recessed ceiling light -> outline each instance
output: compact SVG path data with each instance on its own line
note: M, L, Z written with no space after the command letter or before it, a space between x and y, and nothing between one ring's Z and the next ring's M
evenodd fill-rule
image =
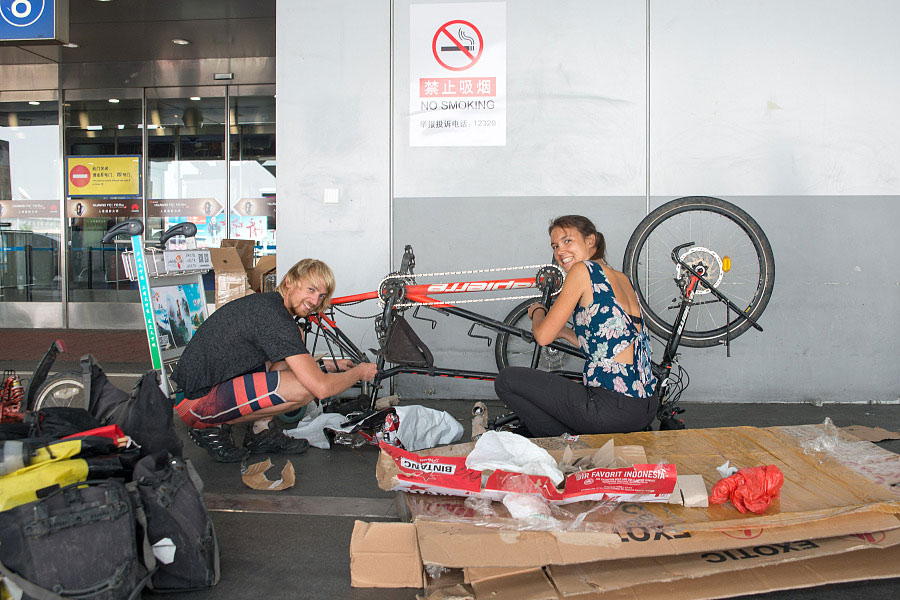
M41 103L38 101L29 101L28 104L30 105L37 106Z
M173 44L185 46L190 44L192 43L188 40L180 38L175 38L171 40Z
M114 103L118 103L121 101L117 98L111 98L107 100L110 103L116 104Z
M125 127L125 125L123 124L118 124L117 127L119 130L123 130Z
M80 46L76 43L71 42L69 43L63 44L63 47L68 48L77 48Z
M189 100L194 101L200 101L201 99L201 97L197 96L193 96L189 98L191 99Z

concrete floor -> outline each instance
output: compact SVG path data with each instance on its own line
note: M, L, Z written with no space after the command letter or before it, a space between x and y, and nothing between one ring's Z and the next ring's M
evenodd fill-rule
M298 478L294 488L279 493L278 508L268 512L226 512L215 507L242 507L255 497L272 498L272 492L255 492L242 484L238 465L219 464L188 440L182 427L186 455L193 460L205 482L222 548L222 579L215 589L178 595L185 600L229 598L263 598L272 599L318 598L415 599L417 590L351 589L349 582L349 542L354 520L396 520L392 494L378 489L374 476L377 448L366 446L358 449L336 446L327 451L313 448L292 460ZM837 426L857 424L900 431L900 405L826 405L821 407L793 404L686 404L685 420L690 428L748 425L757 426L815 424L830 416ZM767 594L759 597L785 599L900 598L900 566L897 579L837 585ZM471 401L440 401L430 400L419 403L450 412L466 426L465 440L469 439ZM881 447L900 453L900 440L878 443ZM272 456L276 473L281 471L285 457ZM492 416L503 410L497 401L488 404Z
M257 492L242 485L239 465L217 463L188 439L184 426L176 418L176 426L185 443L185 455L193 461L205 482L208 502L220 540L222 573L220 584L210 590L178 594L184 600L234 599L310 599L339 598L385 600L414 600L417 590L351 589L349 573L349 543L354 520L397 520L393 494L379 490L374 476L378 450L368 445L354 450L340 445L326 451L313 448L292 460L298 477L294 488L281 492ZM82 332L71 330L0 330L0 368L16 370L26 378L53 339L65 338L70 350L59 358L54 370L77 369L80 354L92 351L119 389L130 390L138 375L150 367L143 332ZM758 426L817 424L830 416L837 426L856 424L900 431L900 406L848 404L817 406L804 404L684 404L687 411L683 416L689 428L749 425ZM897 579L836 585L767 594L761 597L785 600L864 598L870 600L900 598L900 565ZM471 401L402 400L404 404L419 404L448 411L465 425L464 441L470 438ZM878 443L884 448L900 454L900 440ZM492 417L504 411L497 400L487 403ZM284 457L272 456L276 474L284 464ZM144 598L163 597L145 591ZM278 497L277 508L270 500Z

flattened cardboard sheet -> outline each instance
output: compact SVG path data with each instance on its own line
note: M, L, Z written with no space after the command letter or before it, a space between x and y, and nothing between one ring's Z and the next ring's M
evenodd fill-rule
M404 588L422 588L424 584L422 563L418 551L414 526L408 523L384 522L368 523L356 520L354 524L350 545L350 553L351 587Z
M549 566L547 572L561 594L566 597L632 587L634 583L671 582L775 564L841 554L871 548L886 548L900 544L900 529L820 539L800 539L788 542L765 544L752 541L743 547L677 556L667 556L598 562L579 565Z
M793 562L718 574L675 582L642 584L609 593L584 595L575 598L579 600L703 600L818 586L836 583L900 577L900 545L884 549L869 549Z
M630 587L604 592L591 591L585 594L569 595L557 594L554 598L571 600L705 600L819 586L836 583L900 577L900 545L886 548L871 548L733 571L729 570L701 577L664 582L639 583ZM458 582L463 578L456 569L435 580L429 580L424 600L462 600L470 598L474 600L486 600L492 596L475 593L472 587ZM442 578L447 586L441 584Z
M483 527L469 524L422 520L417 521L416 529L421 556L424 563L451 567L533 567L584 563L605 560L712 552L750 545L766 545L784 543L800 539L813 539L851 535L863 531L884 531L900 528L898 517L887 513L870 512L847 514L808 523L784 526L754 527L725 531L669 532L648 529L636 526L614 532L572 532L520 531Z

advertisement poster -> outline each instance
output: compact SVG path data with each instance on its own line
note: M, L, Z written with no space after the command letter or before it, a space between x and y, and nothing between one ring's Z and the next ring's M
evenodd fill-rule
M410 146L504 146L506 142L506 2L415 4L410 6Z
M258 216L275 217L276 203L276 199L273 195L268 197L252 198L242 198L233 205L233 212L242 217L254 217Z
M140 156L66 156L67 196L141 196L141 171Z
M68 218L94 218L99 217L114 218L118 217L133 218L139 218L142 212L140 200L128 200L110 199L68 198L66 208L66 213Z
M24 218L27 219L51 218L59 216L59 202L56 200L0 200L0 219Z
M160 217L164 218L214 216L220 213L224 207L216 198L162 199L152 199L147 199L148 211L148 217Z
M204 320L204 301L199 284L189 284L157 287L151 288L154 317L160 349L164 351L185 347Z

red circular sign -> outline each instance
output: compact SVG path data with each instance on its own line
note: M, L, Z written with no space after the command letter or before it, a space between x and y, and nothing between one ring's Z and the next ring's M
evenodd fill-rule
M73 186L81 188L86 186L90 181L91 177L89 169L83 165L76 165L70 170L69 177L70 182Z
M433 54L438 63L451 71L463 71L473 66L479 59L483 51L483 39L479 30L470 22L463 20L452 20L439 27L433 38L432 46ZM477 36L477 48L475 44L475 38L471 36L470 32ZM454 31L451 26L459 25Z

